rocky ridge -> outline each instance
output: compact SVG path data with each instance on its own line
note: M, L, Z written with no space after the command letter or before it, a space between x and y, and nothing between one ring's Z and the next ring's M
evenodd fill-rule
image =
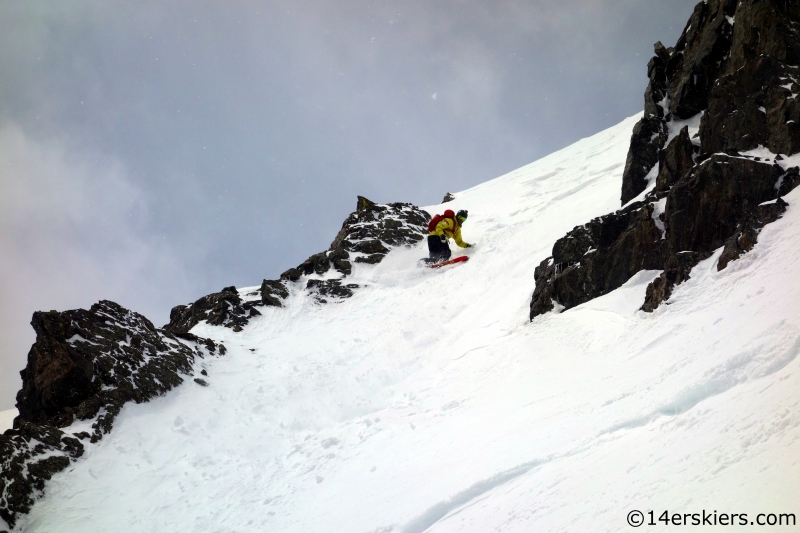
M312 256L297 267L284 272L278 280L264 280L257 290L245 293L231 286L189 304L173 307L168 324L159 330L143 316L109 301L101 301L87 310L35 312L31 323L38 336L29 353L26 367L21 373L23 385L17 396L18 415L13 428L0 435L0 517L12 528L42 493L46 481L84 453L85 442L95 443L112 429L114 420L127 402L142 403L167 392L195 375L199 358L224 355L226 347L188 332L201 321L239 331L266 306L282 306L290 291L307 290L320 303L350 297L358 286L345 280L352 272L352 262L374 264L380 263L392 247L410 245L422 240L427 233L429 214L408 203L377 204L359 196L357 210L348 217L328 250ZM206 369L201 369L194 382L201 386L208 386Z
M649 84L646 91L644 115L634 128L622 180L621 195L622 209L577 227L555 243L551 257L542 261L534 273L536 285L531 302L530 319L559 307L565 310L617 289L641 269L663 270L661 275L649 286L642 310L652 311L669 298L674 286L689 278L692 267L724 246L717 268L721 269L754 246L761 228L780 217L788 204L780 198L800 183L798 168L787 165L786 157L800 152L800 77L800 5L780 0L710 0L698 3L675 47L667 48L656 42L655 55L648 64Z
M0 515L12 528L20 515L27 512L52 475L66 468L84 452L84 441L95 443L112 429L114 420L124 405L130 401L141 403L165 393L195 374L197 359L226 353L224 345L186 333L176 334L156 329L149 320L110 301L101 301L87 310L35 312L31 322L37 336L28 356L27 366L21 373L23 387L17 394L18 417L14 420L14 428L0 436ZM197 377L198 384L206 384Z
M281 306L292 290L305 290L312 294L317 302L326 304L330 300L350 298L359 285L346 282L346 278L352 274L353 263L379 264L392 247L412 245L422 240L427 234L427 224L431 215L411 204L405 203L377 204L359 195L357 202L357 209L347 217L328 250L312 255L301 264L282 273L278 280L264 280L257 291L241 295L235 287L228 287L219 292L202 297L193 303L174 307L171 312L170 321L163 329L170 332L187 332L202 321L240 331L252 317L261 315L258 308L265 306Z

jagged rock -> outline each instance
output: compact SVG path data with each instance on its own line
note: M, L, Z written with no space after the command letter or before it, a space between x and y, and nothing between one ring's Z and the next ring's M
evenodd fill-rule
M666 73L669 79L670 113L681 119L688 119L706 108L709 91L725 68L725 59L730 51L733 33L733 27L729 21L736 15L738 0L710 0L698 3L684 31L675 47L675 52L670 59Z
M783 64L771 57L764 56L745 62L739 69L721 78L712 89L707 111L701 123L702 152L707 153L735 151L743 152L763 145L775 153L791 154L800 151L800 105L796 96L800 89L796 81L800 76L800 69Z
M389 250L383 244L380 240L376 239L370 240L365 240L355 243L353 247L355 251L367 254L380 254L385 255Z
M0 516L13 527L20 515L28 512L50 478L84 453L84 447L79 438L96 442L111 430L115 418L127 401L141 403L166 392L183 382L184 376L191 375L195 358L218 352L224 354L224 346L188 333L173 334L157 329L144 317L109 301L101 301L87 310L35 312L31 323L38 336L29 353L26 367L21 373L23 386L17 395L18 416L14 421L14 428L0 436ZM57 428L69 426L75 419L94 420L92 435L86 432L70 435Z
M358 284L342 284L341 280L337 279L322 280L314 279L309 279L307 285L307 289L314 295L316 300L321 303L327 303L326 296L341 299L348 298L353 295L352 290L358 288Z
M23 386L17 396L18 420L61 427L68 425L76 418L83 420L94 418L102 408L106 411L97 420L95 427L98 438L110 428L114 418L124 404L129 401L140 403L162 394L183 382L181 375L190 374L195 357L204 354L196 347L192 348L168 332L157 330L145 317L109 301L101 301L89 310L77 310L62 312L35 312L31 323L38 336L29 353L27 366L21 373ZM211 340L203 339L204 343L216 346Z
M725 73L731 73L739 69L747 62L766 55L788 65L800 65L800 41L797 34L797 25L800 20L800 5L797 1L778 0L740 1L736 7L733 41L730 50L730 57Z
M45 484L54 474L65 469L71 461L83 455L84 448L80 441L53 427L34 424L22 420L17 422L17 428L0 435L0 512L0 516L13 528L20 515L28 513L35 500L43 491Z
M689 279L691 269L704 257L696 252L680 252L668 258L665 270L655 280L648 285L646 292L645 301L641 309L646 312L652 312L663 302L668 300L675 286Z
M427 225L430 215L411 204L403 203L396 203L381 205L359 196L357 202L357 210L348 216L332 243L328 251L313 255L297 268L291 268L281 274L280 280L295 282L304 276L315 274L322 275L332 267L346 277L352 273L351 253L358 254L352 262L375 264L381 262L392 246L408 246L420 241L427 235Z
M659 41L655 46L655 55L648 65L649 84L645 92L645 115L634 129L623 175L621 203L625 205L644 191L648 184L647 176L659 161L661 152L668 137L667 122L674 117L688 119L706 108L709 91L724 67L724 58L730 49L733 30L728 19L735 12L736 0L712 0L697 5L675 48L665 48Z
M800 65L800 33L796 27L800 18L800 3L777 0L710 0L698 4L674 49L655 43L655 55L648 64L649 85L645 93L645 115L634 129L623 175L621 198L623 206L646 190L658 164L655 190L648 194L648 202L666 198L664 211L659 217L665 233L653 250L660 249L663 272L648 288L643 310L650 312L669 297L674 286L687 279L693 265L725 246L718 267L722 268L754 246L762 226L778 218L782 201L761 205L786 194L800 182L797 169L784 170L776 163L740 155L761 145L774 152L790 155L800 152ZM632 267L626 246L608 246L585 257L586 252L597 240L590 223L573 231L554 245L553 257L542 262L534 273L536 284L531 304L531 318L552 309L558 304L567 308L599 295L639 269ZM688 120L701 113L699 140L691 139L687 126L663 149L676 120ZM654 233L644 223L632 234L641 236L640 251ZM657 254L651 254L649 265L658 265Z
M373 254L366 256L361 256L356 258L355 261L356 263L373 264L377 264L381 262L384 258L384 254L378 254Z
M388 246L412 245L422 240L427 233L427 223L430 219L430 215L411 204L405 203L395 203L384 205L379 205L359 196L358 209L346 219L339 233L331 245L331 251L341 247L350 252L361 252L364 246L371 248L377 246L374 241L380 241L382 247L372 251L366 251L362 253L388 253Z
M346 276L350 275L352 272L352 266L349 260L350 254L341 246L331 251L329 257L334 269Z
M674 253L690 250L709 254L721 246L735 232L738 225L752 215L759 204L777 198L776 184L784 172L779 166L718 154L697 165L693 170L671 189L667 199L665 211L665 223L670 250Z
M660 159L659 171L656 182L656 193L666 192L681 178L692 169L694 162L693 158L694 148L688 133L688 127L684 127L679 134L673 139L662 153Z
M784 196L790 192L800 184L800 167L792 167L787 170L787 172L780 177L775 187L776 188L778 197Z
M659 158L659 153L668 137L668 131L664 122L656 116L645 116L635 125L631 139L631 143L623 173L621 199L622 206L626 204L646 190L648 183L647 176L658 162Z
M544 260L535 271L536 288L531 303L530 319L553 309L555 300L567 310L622 286L636 272L643 269L660 269L664 266L665 242L661 238L661 233L653 219L654 207L652 203L640 202L618 212L594 219L585 225L576 227L553 246L553 257Z
M286 299L290 295L284 283L280 281L270 280L264 279L260 289L263 305L270 306L282 307L281 299Z
M330 262L328 258L328 255L325 251L311 256L297 268L303 271L303 274L308 275L315 273L319 275L322 275L330 269Z
M218 325L231 328L235 331L241 331L251 318L262 314L255 308L260 302L243 301L234 286L224 288L220 293L215 293L202 297L192 304L175 306L170 312L170 322L164 326L165 330L172 333L189 331L201 321L205 321L211 325Z
M441 203L447 203L452 201L455 200L455 196L449 192L447 192L444 197Z
M665 113L664 100L667 94L667 83L666 66L674 50L665 48L659 40L654 46L656 56L652 58L648 64L648 75L650 82L645 92L645 117L655 117L663 120Z
M800 103L791 95L796 94L800 57L800 41L792 22L800 18L800 4L778 0L743 1L718 0L698 5L667 66L666 75L669 79L670 114L685 120L707 108L701 128L702 152L708 154L733 150L744 151L763 145L776 153L796 153L800 148Z
M757 206L754 214L738 225L735 233L728 238L718 262L718 271L726 268L729 263L753 248L757 242L759 233L764 226L780 218L788 205L783 199L779 198L772 202Z
M298 281L303 274L303 271L298 268L291 268L283 272L280 276L280 280L282 280L294 282Z

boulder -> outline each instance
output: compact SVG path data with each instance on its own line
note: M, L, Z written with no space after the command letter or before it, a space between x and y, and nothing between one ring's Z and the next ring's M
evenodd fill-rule
M652 312L663 302L669 299L675 286L680 284L689 279L691 270L702 258L700 253L687 251L678 253L669 257L666 264L665 269L654 281L649 284L646 290L645 301L640 309L646 312Z
M201 321L205 321L211 325L218 325L230 328L238 332L248 323L250 318L261 314L256 308L261 302L243 301L235 286L223 288L222 291L205 296L190 304L173 307L170 314L170 322L164 326L165 330L172 333L183 333L188 332Z
M306 287L318 303L328 303L327 298L344 299L353 296L353 289L360 287L356 284L343 284L341 279L332 279L326 280L310 279Z
M288 291L284 283L280 281L270 280L264 279L260 289L262 300L262 304L266 306L271 306L282 307L281 299L286 299L289 295Z

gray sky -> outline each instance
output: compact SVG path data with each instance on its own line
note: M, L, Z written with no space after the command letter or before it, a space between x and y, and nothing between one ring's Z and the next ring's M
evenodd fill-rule
M107 298L147 315L158 327L167 321L170 308L227 286L256 285L328 246L360 193L377 202L408 201L421 205L438 203L445 192L462 190L512 170L614 124L642 110L647 65L655 40L673 46L691 13L695 0L392 0L192 1L46 0L24 2L0 1L0 410L12 407L33 334L29 324L32 311L84 307Z

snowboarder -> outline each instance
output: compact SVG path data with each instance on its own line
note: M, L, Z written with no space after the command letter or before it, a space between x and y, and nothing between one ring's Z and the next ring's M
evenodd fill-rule
M463 242L461 235L461 227L468 216L467 210L459 210L457 214L450 210L446 210L443 215L435 215L428 226L429 233L428 242L430 257L424 261L429 264L437 263L449 260L451 256L451 252L448 241L451 237L460 248L471 248L473 245Z

